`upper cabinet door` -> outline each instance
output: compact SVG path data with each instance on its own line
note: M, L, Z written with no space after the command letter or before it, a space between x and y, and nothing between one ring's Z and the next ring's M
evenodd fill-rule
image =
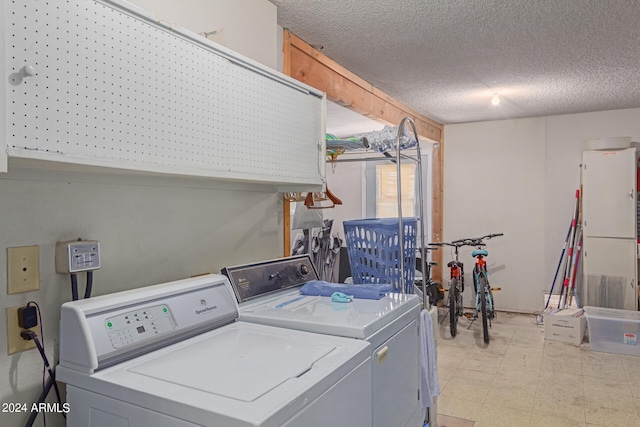
M583 151L583 191L582 208L584 231L585 236L596 237L636 238L636 186L637 164L636 149L631 149L612 151Z
M0 33L3 37L0 52L4 66L0 74L4 82L0 89L0 114L7 119L0 126L6 146L0 150L14 157L173 175L194 176L230 181L280 186L281 191L320 191L325 183L325 97L323 93L198 35L175 26L122 0L13 0L0 6ZM7 160L0 157L0 170L5 169Z

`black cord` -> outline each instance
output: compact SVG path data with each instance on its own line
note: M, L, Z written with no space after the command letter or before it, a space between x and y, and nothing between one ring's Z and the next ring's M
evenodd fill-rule
M55 380L55 374L51 368L47 359L46 354L35 332L28 330L23 330L21 333L21 337L26 340L33 340L35 343L38 349L45 364L50 377L53 381L53 386L55 390L56 396L61 406L62 406L62 402L60 392L56 381ZM66 420L66 414L62 413L63 416Z
M38 317L40 333L40 336L42 340L42 346L45 347L45 340L43 330L43 325L41 313L39 306L35 301L30 301L27 303L27 307L34 305L36 308ZM43 364L42 375L42 383L43 393L46 388L46 364ZM46 427L46 417L43 412L43 423L44 427ZM50 388L52 386L49 386L49 390ZM48 395L48 390L47 393ZM46 398L46 393L45 396Z
M72 300L75 301L79 299L78 294L78 290L77 277L76 273L72 273L70 274L71 280Z
M89 270L86 273L86 285L84 298L90 298L91 296L92 289L93 275L93 271Z
M44 349L44 342L43 325L41 311L38 304L34 301L28 301L27 307L34 305L37 311L38 319L40 326L40 336L42 339L42 344L40 341L37 334L30 330L21 330L21 337L25 340L33 340L35 343L39 351L44 363L43 374L43 390L38 400L38 405L44 402L52 386L54 387L57 399L60 406L62 406L62 401L60 391L57 383L55 379L55 372L51 368ZM39 412L40 411L34 411L28 419L26 426L32 426ZM49 374L49 380L45 383L45 369ZM46 426L46 419L45 412L42 412L44 426ZM66 420L66 415L63 411L62 415Z
M39 407L39 404L44 402L51 388L55 382L52 378L49 378L43 391L39 397L37 402ZM38 411L32 411L24 427L32 427L39 413ZM44 417L44 411L43 414L43 419L46 426L46 420Z
M33 340L38 348L47 367L48 372L50 377L54 380L53 386L55 391L57 400L61 405L61 397L59 388L57 383L55 380L55 374L51 368L48 362L44 349L36 336ZM63 415L66 419L66 416L63 412Z

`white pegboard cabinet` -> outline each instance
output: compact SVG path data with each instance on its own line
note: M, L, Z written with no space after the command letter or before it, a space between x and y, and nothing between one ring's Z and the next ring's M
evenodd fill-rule
M198 176L237 181L275 184L284 189L288 187L317 189L324 184L325 97L323 93L268 68L195 34L163 22L151 14L121 0L5 0L0 7L3 40L0 51L4 61L1 112L7 149L0 154L0 170L7 171L7 156L178 175Z

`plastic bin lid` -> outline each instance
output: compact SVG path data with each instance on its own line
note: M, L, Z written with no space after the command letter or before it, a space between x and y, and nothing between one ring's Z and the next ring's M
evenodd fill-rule
M640 312L631 310L614 309L610 308L597 307L585 306L584 308L587 318L608 318L628 320L640 321Z

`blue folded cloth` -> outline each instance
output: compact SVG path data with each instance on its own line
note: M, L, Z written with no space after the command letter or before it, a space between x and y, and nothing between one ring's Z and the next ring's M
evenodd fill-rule
M339 292L334 292L331 296L331 300L332 302L343 303L348 303L352 301L353 297L354 296L343 294L345 293Z
M305 283L300 289L300 293L304 295L317 296L330 296L335 292L340 292L357 298L366 299L380 299L392 290L392 284L355 284L351 285L336 283L330 283L325 281L316 280Z

